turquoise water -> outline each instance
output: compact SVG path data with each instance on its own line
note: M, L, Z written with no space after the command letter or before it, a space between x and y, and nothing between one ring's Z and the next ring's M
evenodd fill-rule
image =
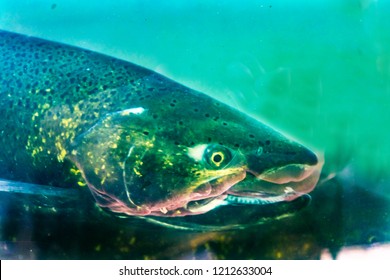
M94 4L89 1L22 1L0 0L0 28L79 46L128 60L159 72L190 87L200 90L258 118L305 143L325 156L324 176L333 179L317 187L310 214L312 218L320 214L328 217L324 224L342 207L344 212L343 231L351 227L356 229L355 237L348 236L340 241L329 233L327 238L312 234L307 236L308 244L322 238L332 245L357 244L367 244L374 240L388 242L390 185L389 163L390 153L390 133L388 127L390 119L390 22L387 18L390 8L389 2L364 0L358 1L256 1L166 1L99 1ZM228 257L276 258L276 255L237 254L233 255L228 252L229 244L244 243L239 234L231 234L204 237L206 250L211 246L220 258ZM362 234L359 229L367 226L367 222L359 223L358 214L361 221L371 220L372 231ZM377 212L367 213L363 211L369 204L378 205L376 199L380 200ZM300 228L296 219L280 228ZM190 241L201 237L185 236L182 246ZM252 230L246 237L255 235ZM231 240L226 245L222 240Z

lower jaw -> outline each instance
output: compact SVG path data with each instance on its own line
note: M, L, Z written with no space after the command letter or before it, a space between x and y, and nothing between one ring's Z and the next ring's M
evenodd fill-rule
M228 192L224 194L214 198L210 198L204 201L210 200L208 203L202 204L203 201L196 202L201 206L195 207L185 207L193 214L199 214L207 212L206 210L211 210L219 206L228 205L263 205L281 202L284 201L291 201L304 194L305 193L297 193L292 190L290 192L286 192L282 194L278 195L273 195L265 193L241 193L237 194Z
M152 211L149 215L157 216L172 217L176 217L203 214L218 207L222 205L226 205L225 199L227 196L227 194L223 194L218 196L188 202L185 206L172 210L160 209L157 211Z
M260 194L260 193L247 195L241 194L231 194L228 192L218 196L195 201L188 202L186 206L174 210L168 211L164 209L160 209L160 211L154 211L150 214L154 216L174 217L178 217L203 214L208 212L221 206L243 205L242 206L264 205L276 203L284 201L289 201L293 200L302 194L291 193L287 193L280 195L272 195Z

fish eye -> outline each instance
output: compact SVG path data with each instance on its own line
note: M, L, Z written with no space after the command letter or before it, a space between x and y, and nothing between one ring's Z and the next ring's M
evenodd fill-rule
M231 151L227 148L221 145L209 145L206 149L203 157L210 167L214 169L220 169L226 167L227 164L231 161L232 157Z

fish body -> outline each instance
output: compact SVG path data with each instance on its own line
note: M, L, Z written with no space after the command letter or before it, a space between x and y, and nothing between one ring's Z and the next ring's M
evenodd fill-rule
M0 127L0 177L9 180L67 188L88 186L98 205L112 212L131 216L164 217L183 217L203 214L222 206L266 204L292 200L312 190L317 182L322 164L313 152L253 118L204 94L184 86L155 72L129 62L87 50L41 39L0 30L0 113L2 120Z

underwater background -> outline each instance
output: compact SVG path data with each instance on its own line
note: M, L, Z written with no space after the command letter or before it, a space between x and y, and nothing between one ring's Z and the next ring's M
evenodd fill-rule
M156 71L190 87L199 90L254 116L323 154L325 158L322 183L313 191L311 206L294 216L241 231L192 233L161 228L153 226L140 228L123 221L104 227L74 213L64 213L64 221L60 223L57 217L41 217L34 222L21 220L19 225L12 224L2 208L0 228L0 258L133 259L200 259L318 259L329 253L335 259L344 248L390 248L390 130L390 22L387 18L390 13L390 2L378 0L264 1L108 1L40 0L22 1L0 0L0 29L22 33L86 48L130 61ZM65 234L67 227L74 227L73 235Z

